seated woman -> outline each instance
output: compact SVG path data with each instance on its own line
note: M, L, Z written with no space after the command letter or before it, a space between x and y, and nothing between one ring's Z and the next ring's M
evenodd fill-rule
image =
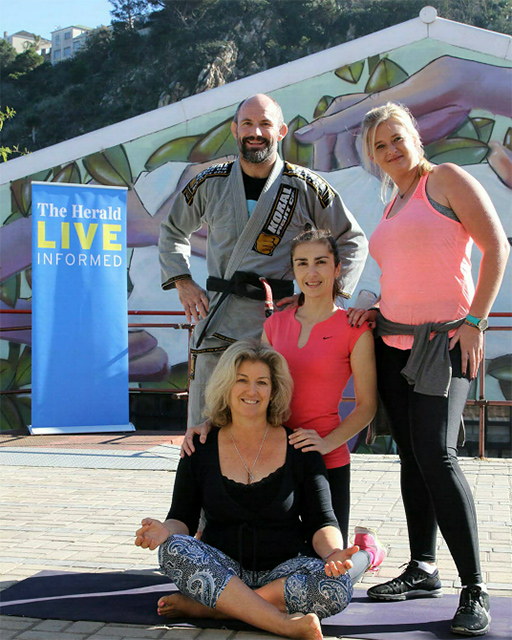
M373 336L367 322L358 327L347 324L347 313L336 304L341 288L339 277L341 267L338 249L334 238L329 230L315 229L308 226L292 240L290 257L295 279L301 291L297 306L292 305L268 318L264 325L261 341L270 345L285 357L293 380L293 393L290 407L291 411L284 424L294 430L289 439L294 447L305 452L314 450L322 454L327 471L334 512L342 534L344 546L348 547L348 538L350 503L350 454L347 442L370 423L375 413L377 404L376 373ZM188 429L182 446L182 456L194 452L193 433L199 434L201 443L205 442L212 423L207 420L199 426ZM356 399L354 409L341 421L338 409L345 388L352 375Z
M181 591L159 599L158 612L171 617L196 617L237 619L278 635L315 640L323 638L319 620L342 611L350 601L354 582L370 567L378 566L384 558L385 551L368 532L356 535L358 545L345 550L333 511L325 466L319 452L304 453L289 444L290 431L280 424L287 416L293 383L285 359L270 347L241 340L225 350L206 390L207 411L214 428L204 445L197 448L195 455L182 458L178 468L171 507L164 523L146 517L136 535L135 545L153 550L159 547L160 567ZM206 513L206 524L200 541L192 536L197 530L201 509Z

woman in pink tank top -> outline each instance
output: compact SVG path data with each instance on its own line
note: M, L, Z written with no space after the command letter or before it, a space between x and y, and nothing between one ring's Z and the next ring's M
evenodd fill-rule
M456 564L462 585L459 607L451 624L452 632L467 636L484 635L490 628L489 597L481 573L476 512L471 492L457 461L457 438L471 378L476 377L482 356L483 332L487 326L487 318L500 286L509 250L509 244L491 200L481 185L459 166L449 163L432 166L425 157L416 124L410 112L399 104L387 103L368 112L362 123L363 153L366 164L378 168L385 187L392 186L392 198L370 241L370 252L381 268L381 290L377 309L349 309L349 322L356 327L366 320L376 331L377 372L379 395L388 414L401 462L401 487L409 535L410 563L399 577L369 589L368 594L374 600L392 601L441 595L441 584L436 566L436 537L438 524ZM470 256L473 240L482 253L477 286L473 285Z
M359 328L348 326L346 311L337 306L336 301L341 292L339 277L341 262L335 239L328 230L310 228L301 232L292 240L290 257L295 279L301 291L297 307L289 307L270 316L264 323L262 341L268 343L286 358L295 386L290 406L291 414L285 425L294 431L289 437L291 445L304 452L317 451L322 454L327 470L334 510L346 547L348 543L350 500L350 455L347 442L372 420L376 409L376 378L373 335L365 322ZM339 405L345 388L352 375L356 398L354 409L341 421L339 413Z

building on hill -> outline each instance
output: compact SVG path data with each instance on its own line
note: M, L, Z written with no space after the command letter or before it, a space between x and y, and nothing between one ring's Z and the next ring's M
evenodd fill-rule
M36 53L45 56L49 56L52 42L33 33L22 30L10 35L5 32L3 38L5 40L19 53L21 53L32 46L35 48Z
M69 58L84 45L88 35L92 28L83 26L73 25L65 28L59 28L52 32L52 37L51 60L52 64Z

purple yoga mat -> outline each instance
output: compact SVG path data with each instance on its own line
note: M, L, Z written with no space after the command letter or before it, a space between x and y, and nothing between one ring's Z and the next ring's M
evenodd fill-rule
M156 603L161 594L172 592L176 588L164 576L135 573L61 573L43 572L18 583L0 593L0 614L46 619L80 620L143 625L161 624L163 620L156 612ZM378 603L367 598L365 590L356 589L352 601L347 609L341 613L324 620L322 624L325 635L372 640L455 640L456 636L450 632L450 622L458 604L458 596L445 594L442 598L420 599L401 602ZM485 636L486 640L512 640L512 598L492 597L491 602L492 623L490 632ZM174 621L205 628L227 627L234 629L249 629L248 625L240 622L193 620Z

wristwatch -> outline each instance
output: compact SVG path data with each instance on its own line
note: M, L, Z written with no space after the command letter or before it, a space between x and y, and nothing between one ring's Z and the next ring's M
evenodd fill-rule
M488 318L478 318L469 314L465 318L464 322L468 325L478 329L480 332L484 332L488 327Z

